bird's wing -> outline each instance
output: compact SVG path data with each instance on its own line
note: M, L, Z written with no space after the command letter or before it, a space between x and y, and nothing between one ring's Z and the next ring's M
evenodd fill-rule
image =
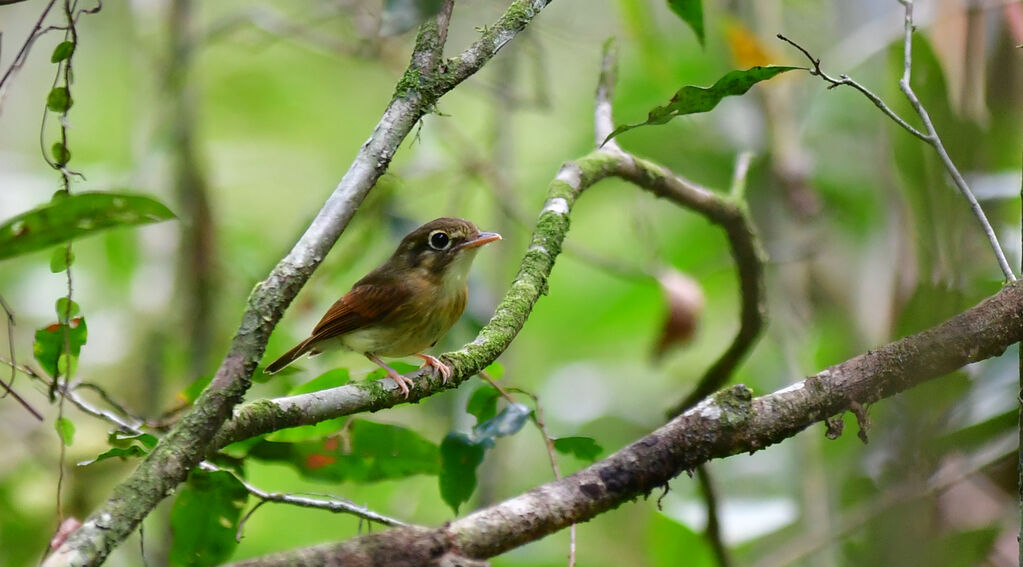
M315 342L339 336L384 320L397 311L406 303L410 294L409 290L403 286L394 286L358 285L333 304L314 329L309 342Z

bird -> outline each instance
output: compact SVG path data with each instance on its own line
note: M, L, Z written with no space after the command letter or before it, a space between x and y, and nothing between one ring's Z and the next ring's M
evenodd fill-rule
M448 365L423 351L432 346L453 326L464 310L468 296L467 279L471 264L482 246L502 239L498 233L481 232L473 222L460 218L442 217L423 224L404 237L391 257L354 284L352 288L330 307L309 336L267 366L264 373L274 374L306 354L315 355L327 350L343 348L361 353L386 371L407 399L413 382L386 364L380 356L399 358L414 355L424 360L423 367L440 373L444 384L454 372Z

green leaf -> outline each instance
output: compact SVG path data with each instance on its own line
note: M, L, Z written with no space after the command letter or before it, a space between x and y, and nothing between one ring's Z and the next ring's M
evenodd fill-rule
M35 358L46 372L53 378L63 374L59 370L61 366L60 360L66 346L70 349L72 371L82 346L87 342L87 327L84 317L74 317L69 324L55 323L36 331L33 349ZM65 330L67 331L67 345L65 345Z
M230 557L237 545L235 537L237 525L248 496L246 489L233 475L225 471L209 472L195 470L191 474L185 487L179 491L171 511L171 526L173 537L169 560L171 564L177 566L207 566L220 564Z
M667 105L657 107L651 110L645 122L619 126L605 139L603 144L624 132L641 126L663 124L678 116L711 111L724 97L745 94L752 86L761 81L770 79L782 73L799 68L782 66L756 66L744 71L737 70L729 72L710 87L702 87L687 85L678 90Z
M199 396L202 392L212 381L212 376L204 376L196 379L188 386L177 394L178 401L185 404L192 404Z
M159 441L156 437L147 433L131 434L114 430L108 436L108 443L115 447L127 447L136 442L140 443L148 450L155 448Z
M512 435L520 430L528 420L532 410L523 404L515 403L505 407L496 416L477 425L473 430L473 437L475 441L482 444L486 447L492 446L497 437Z
M73 102L69 90L65 87L54 87L49 93L47 97L47 108L52 111L59 113L66 112L72 106Z
M65 323L69 320L77 315L80 311L80 307L76 302L65 297L61 297L56 302L55 309L58 319L61 323Z
M138 445L131 445L127 447L114 447L92 459L79 462L76 465L83 467L108 459L118 457L122 459L142 457L148 453L144 448Z
M686 567L715 567L717 564L705 537L671 518L663 513L654 512L646 532L646 541L644 547L648 560L646 564L652 567L678 567L680 558L684 557Z
M387 364L398 373L405 374L418 370L419 366L399 361L388 361ZM383 368L379 368L367 374L365 380L367 382L379 380L387 377L387 372Z
M55 142L51 148L51 154L58 166L64 166L70 161L71 157L70 151L62 142Z
M385 0L381 17L380 36L390 36L402 34L418 26L427 19L436 15L442 8L443 0Z
M470 498L476 486L476 471L483 459L485 448L482 444L475 441L466 434L458 432L451 432L446 435L440 446L441 464L439 479L439 487L442 498L453 510L456 515L460 506Z
M704 24L703 19L702 0L668 0L668 4L671 10L677 14L692 30L696 36L701 46L705 46Z
M269 434L264 438L268 441L282 443L293 443L319 439L322 439L336 433L343 428L348 419L345 417L340 417L323 421L315 424L288 428L275 431Z
M477 418L477 424L480 424L496 415L497 400L501 393L491 385L482 385L473 392L466 405L466 411Z
M56 202L52 202L12 218L0 227L0 260L42 249L114 227L146 224L175 218L172 212L158 202L146 196L95 192L97 193L79 193Z
M64 271L73 264L75 257L74 252L68 249L67 246L62 246L54 249L51 255L50 262L50 267L51 273L58 273Z
M603 448L592 438L586 437L572 436L574 437L564 437L558 438L553 441L554 449L559 452L565 454L572 455L579 459L592 462L603 452Z
M75 427L72 421L65 417L60 417L55 422L54 426L65 446L71 446L73 443L75 431Z
M333 388L342 386L350 381L350 376L347 368L335 368L291 389L288 393L289 396L303 394Z
M499 380L503 377L505 369L499 362L495 361L486 367L484 370L491 378L495 380Z
M264 441L253 447L249 456L263 460L289 463L307 478L332 482L371 482L386 479L402 478L417 474L437 474L439 467L438 447L408 428L362 420L354 420L344 433L317 440L288 443Z
M57 63L66 59L70 58L73 53L75 48L75 43L68 41L64 41L56 46L51 56L51 63Z

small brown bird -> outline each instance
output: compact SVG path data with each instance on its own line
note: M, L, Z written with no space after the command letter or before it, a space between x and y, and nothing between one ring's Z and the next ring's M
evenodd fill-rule
M440 373L445 383L453 370L436 358L421 352L434 345L453 325L464 311L467 298L467 275L479 247L502 238L498 233L482 232L469 220L444 217L428 222L404 236L393 256L356 283L353 288L334 304L315 327L311 335L266 367L265 373L273 375L305 354L315 355L329 349L344 348L359 352L384 369L407 398L412 381L388 366L379 356L395 357L416 356Z

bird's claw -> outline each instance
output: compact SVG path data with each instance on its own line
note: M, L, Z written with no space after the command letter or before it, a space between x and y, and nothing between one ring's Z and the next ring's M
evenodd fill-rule
M409 378L388 367L388 374L396 383L405 398L409 398L410 388L415 383Z
M417 354L416 356L424 360L424 364L420 369L430 367L435 373L439 373L442 379L442 384L446 384L448 379L454 374L452 368L437 358L430 355L422 354Z

